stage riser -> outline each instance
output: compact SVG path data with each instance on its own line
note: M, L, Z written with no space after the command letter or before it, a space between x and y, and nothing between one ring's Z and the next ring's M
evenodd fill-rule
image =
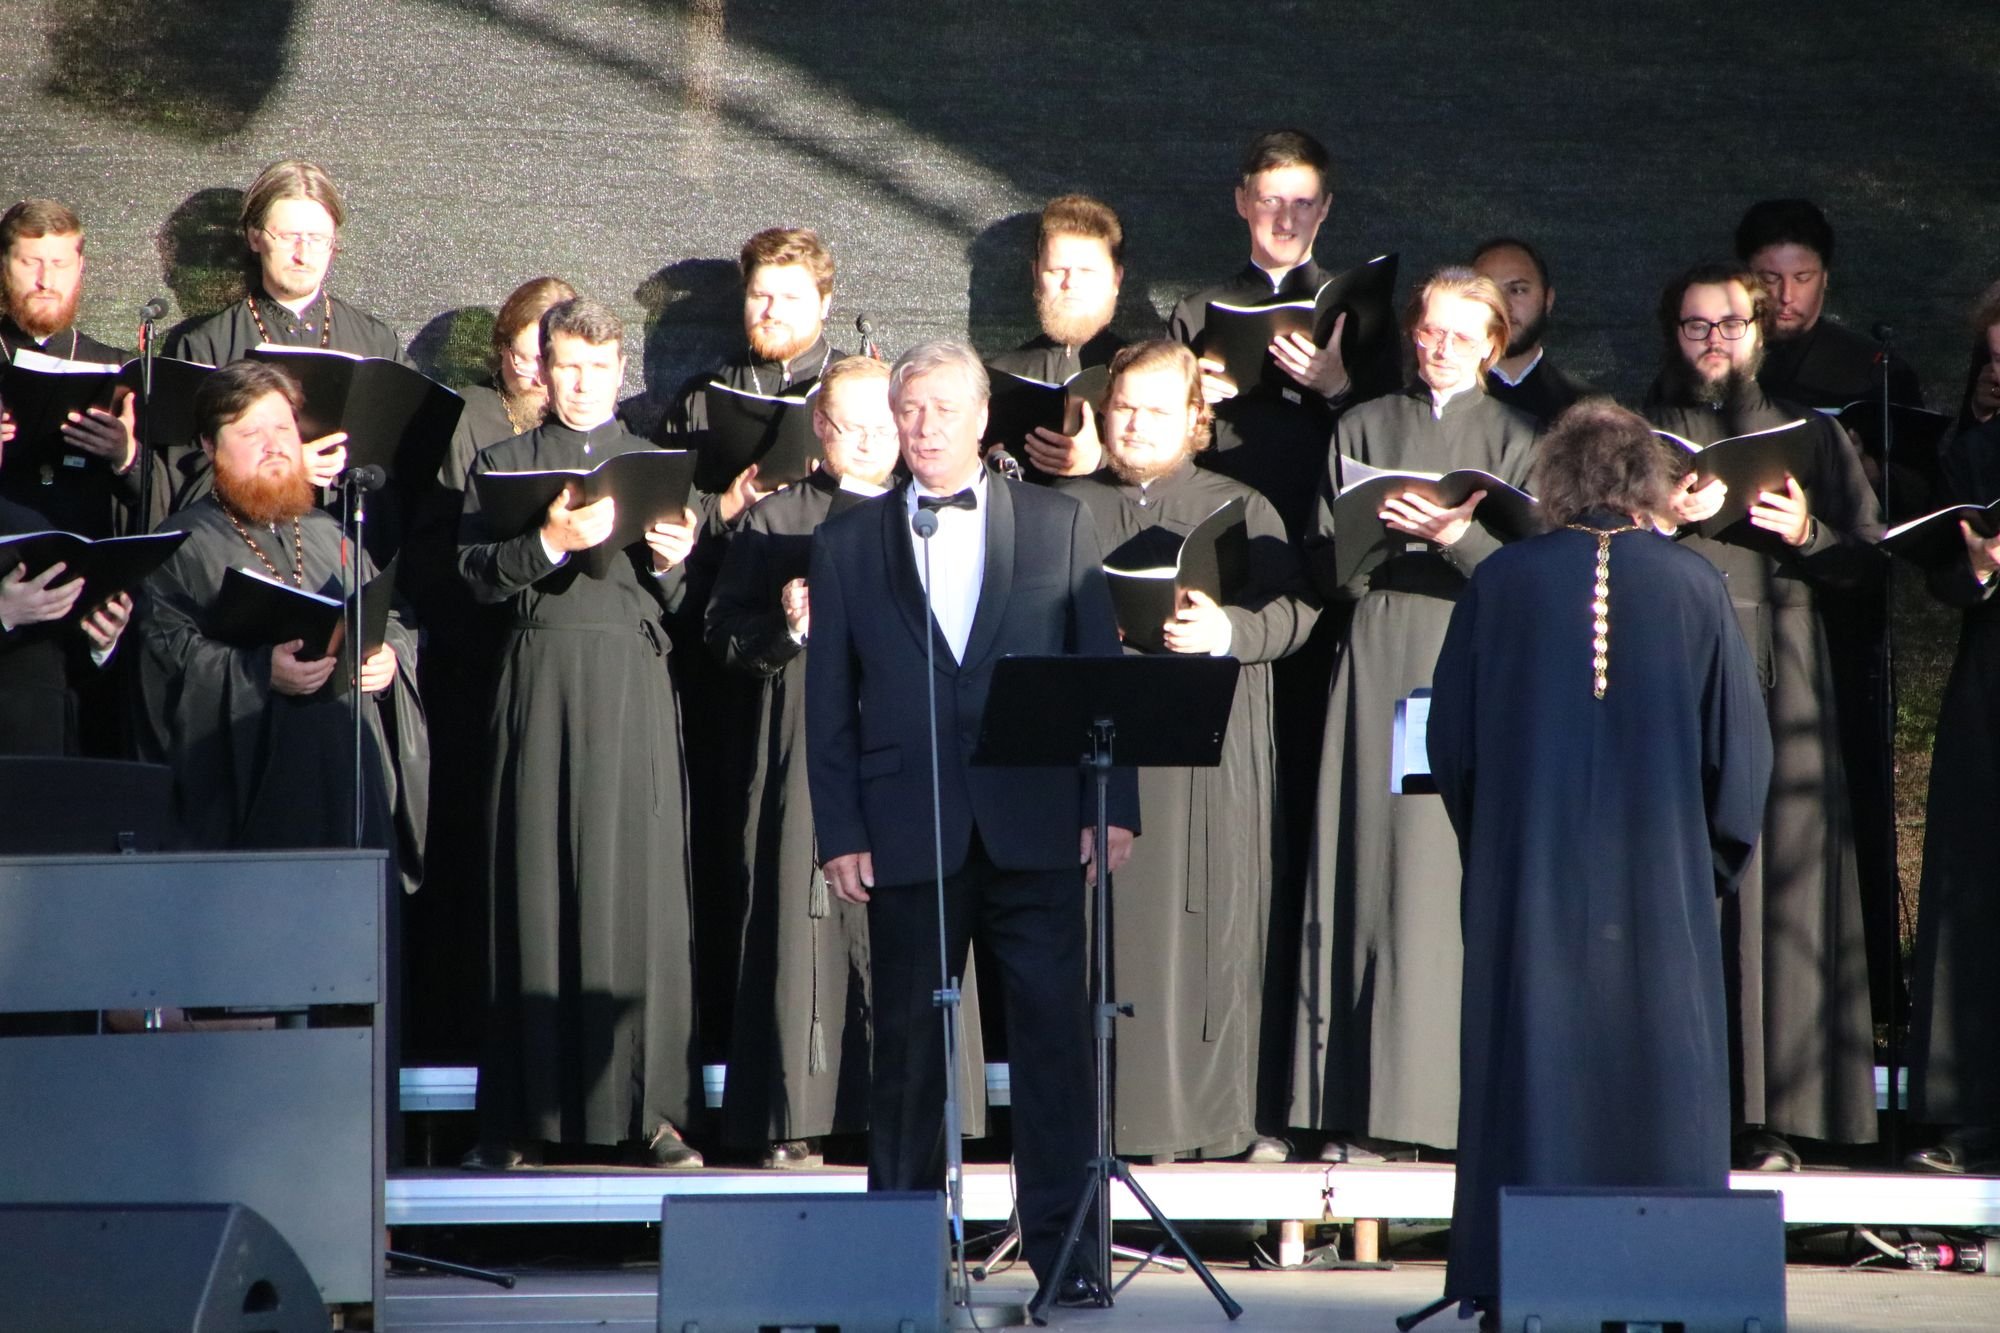
M860 1169L810 1172L742 1171L574 1173L532 1170L494 1175L451 1172L395 1175L386 1184L386 1216L390 1226L532 1223L641 1223L657 1221L666 1194L849 1193L866 1188ZM1335 1167L1214 1163L1135 1169L1141 1185L1175 1221L1252 1221L1375 1218L1444 1222L1451 1213L1454 1173L1445 1166ZM1786 1223L2000 1227L2000 1178L1809 1172L1735 1174L1732 1188L1782 1192ZM966 1176L966 1217L983 1222L1005 1221L1013 1204L1009 1175L1002 1166L972 1166ZM1113 1215L1122 1220L1140 1220L1144 1214L1119 1190Z

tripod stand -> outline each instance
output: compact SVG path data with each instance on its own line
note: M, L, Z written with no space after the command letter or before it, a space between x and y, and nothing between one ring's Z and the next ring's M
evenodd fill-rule
M1030 1306L1030 1314L1041 1323L1063 1277L1070 1272L1086 1227L1093 1224L1094 1270L1108 1281L1111 1250L1109 1186L1116 1180L1127 1189L1232 1320L1243 1312L1135 1179L1128 1164L1113 1154L1111 1140L1111 1051L1116 1017L1131 1015L1131 1006L1110 998L1110 875L1107 870L1109 784L1113 767L1210 767L1218 765L1239 666L1233 659L1160 656L1004 658L996 666L973 763L1047 767L1075 761L1094 791L1096 864L1092 922L1092 1024L1095 1053L1095 1150L1047 1286ZM1104 1287L1098 1303L1105 1305L1158 1254L1157 1249L1119 1284ZM1128 740L1114 761L1114 747L1122 729ZM1075 760L1079 738L1088 744L1080 760Z

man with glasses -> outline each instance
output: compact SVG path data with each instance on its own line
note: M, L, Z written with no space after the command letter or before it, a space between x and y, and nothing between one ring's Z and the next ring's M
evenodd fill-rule
M247 189L239 216L250 262L246 296L181 335L169 354L183 359L220 366L239 359L261 344L315 348L386 359L405 360L393 328L326 291L327 277L347 214L337 184L321 166L305 160L284 160L269 165ZM209 492L212 477L203 455L194 450L174 458L175 508L182 508ZM316 486L328 486L346 466L346 448L313 440L304 447L308 476Z
M1445 508L1412 491L1388 498L1377 516L1395 540L1378 564L1340 583L1335 555L1341 541L1367 543L1382 530L1336 531L1333 502L1357 465L1433 474L1476 468L1515 486L1524 486L1536 433L1535 421L1486 393L1487 374L1509 344L1506 301L1493 282L1463 267L1433 274L1412 296L1404 322L1416 355L1417 376L1404 390L1343 413L1323 456L1314 530L1305 546L1316 589L1329 609L1347 609L1345 638L1328 698L1296 986L1290 1124L1326 1132L1323 1160L1341 1164L1411 1155L1413 1145L1450 1149L1456 1139L1461 963L1458 842L1436 795L1391 792L1393 737L1398 701L1427 686L1456 601L1476 565L1500 543L1474 516L1485 491Z
M1653 424L1700 445L1805 419L1813 437L1813 463L1806 473L1754 498L1746 524L1734 524L1724 540L1689 534L1682 540L1721 569L1764 687L1776 758L1761 844L1737 896L1724 904L1725 950L1734 952L1730 971L1738 1125L1751 1128L1737 1145L1740 1163L1753 1169L1794 1170L1800 1161L1787 1136L1861 1144L1876 1139L1872 1030L1856 860L1826 642L1816 592L1867 577L1882 557L1872 543L1882 533L1877 506L1851 442L1835 425L1802 407L1769 397L1758 381L1771 309L1758 277L1740 264L1707 264L1690 270L1666 286L1659 308L1663 364L1645 405ZM1692 490L1690 472L1674 507L1683 526L1714 516L1724 499L1721 482Z
M729 669L759 686L756 722L729 739L749 772L749 801L732 889L742 893L741 944L722 1119L725 1141L762 1150L765 1167L794 1168L820 1165L820 1136L866 1129L868 1086L867 925L865 909L829 894L817 869L806 771L804 693L812 608L806 563L815 532L824 521L886 491L898 456L898 434L888 400L889 366L873 358L849 357L829 365L814 403L813 424L826 456L816 472L756 504L731 536L705 616L707 644Z

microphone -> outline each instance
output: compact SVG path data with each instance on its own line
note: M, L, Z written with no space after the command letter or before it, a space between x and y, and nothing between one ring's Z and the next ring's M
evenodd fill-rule
M367 492L381 490L387 483L386 471L380 465L364 465L348 469L342 473L337 480L339 485Z
M937 531L938 519L934 511L920 507L911 518L911 527L916 536L927 541Z
M868 357L879 360L883 359L874 338L872 325L865 312L856 314L855 327L861 338L861 354Z
M140 312L140 319L142 323L152 323L164 319L168 312L168 305L165 299L160 297L154 297L144 304Z
M1896 335L1894 328L1885 322L1877 322L1871 326L1871 334L1875 340L1886 346L1894 343Z

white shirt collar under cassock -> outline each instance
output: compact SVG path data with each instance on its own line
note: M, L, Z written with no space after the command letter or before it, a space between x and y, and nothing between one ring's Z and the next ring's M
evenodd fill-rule
M1511 376L1504 369L1497 361L1489 373L1508 387L1517 387L1533 372L1543 358L1544 349L1538 347L1534 357L1522 370L1518 376Z

